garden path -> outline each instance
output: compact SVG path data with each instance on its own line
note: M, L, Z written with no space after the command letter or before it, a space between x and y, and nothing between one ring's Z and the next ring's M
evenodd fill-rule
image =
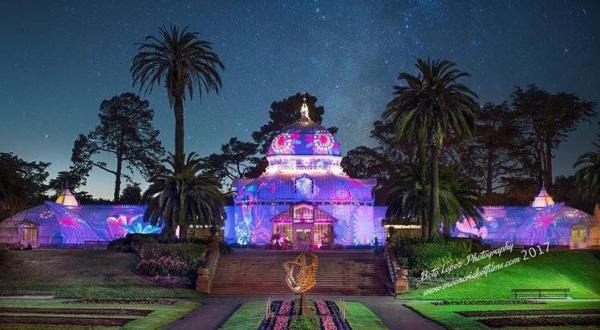
M432 330L444 329L442 326L420 315L404 306L402 301L391 297L373 296L310 296L310 298L319 298L333 300L337 301L341 298L347 301L357 301L362 303L371 309L374 313L378 315L385 325L391 330L400 329L409 329L413 330L417 329ZM195 329L202 330L211 330L216 329L228 319L237 309L242 303L259 300L265 300L266 296L253 297L246 296L242 297L207 297L202 302L202 306L189 314L184 318L173 323L168 329L173 330ZM275 296L271 299L291 299L296 298L293 296Z

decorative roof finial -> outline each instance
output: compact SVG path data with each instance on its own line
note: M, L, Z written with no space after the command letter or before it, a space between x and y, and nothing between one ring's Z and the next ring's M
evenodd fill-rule
M303 103L300 111L302 119L311 120L309 114L309 110L306 101L306 92L303 97Z

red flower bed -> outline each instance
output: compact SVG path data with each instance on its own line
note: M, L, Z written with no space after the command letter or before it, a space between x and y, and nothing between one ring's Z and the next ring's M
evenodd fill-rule
M335 303L331 301L315 300L315 305L317 313L320 317L321 328L325 330L347 330L351 329L347 321L342 318L340 311Z
M289 317L288 316L284 316L278 315L275 321L275 326L274 324L273 330L287 330L288 328Z
M263 320L259 326L258 330L287 330L289 327L293 312L294 308L294 302L290 300L283 301L279 300L271 302L270 311L276 317L271 317Z

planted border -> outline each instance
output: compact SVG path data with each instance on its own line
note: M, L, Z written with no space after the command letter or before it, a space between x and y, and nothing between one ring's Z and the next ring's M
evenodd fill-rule
M490 327L498 328L503 327L536 327L559 326L600 326L600 316L545 316L541 317L512 317L502 318L480 319L478 321Z
M98 315L115 315L138 316L145 316L153 312L153 310L133 309L109 309L87 308L47 308L25 307L0 307L0 313L27 313L50 314L75 314Z
M66 325L89 326L123 326L128 323L135 320L134 318L91 318L79 317L75 318L71 317L63 317L29 316L25 317L17 316L0 316L0 324L18 324L41 325Z
M289 328L293 315L294 307L294 301L290 300L278 300L272 302L270 306L270 311L273 315L273 317L270 317L263 320L259 326L258 330L285 330Z
M331 301L326 301L318 299L314 301L316 311L320 319L321 329L328 330L350 330L351 328L347 320L344 320L337 305Z
M526 316L549 315L575 315L600 314L600 309L548 309L544 310L513 310L491 311L463 311L455 312L461 315L467 317L490 317L513 316Z

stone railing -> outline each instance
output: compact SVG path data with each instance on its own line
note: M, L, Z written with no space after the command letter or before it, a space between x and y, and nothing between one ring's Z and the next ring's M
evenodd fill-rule
M206 293L210 293L212 285L217 268L220 255L218 243L211 243L208 248L205 265L197 270L196 289L198 291Z
M393 250L391 247L386 247L385 252L385 256L387 263L390 279L393 286L393 290L394 294L404 293L409 291L409 284L408 269L404 269L399 266Z

